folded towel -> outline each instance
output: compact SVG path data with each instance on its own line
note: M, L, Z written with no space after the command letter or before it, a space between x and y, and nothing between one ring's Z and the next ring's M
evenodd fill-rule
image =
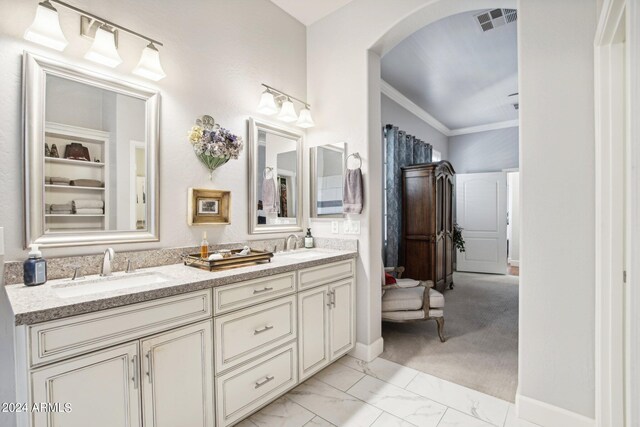
M46 184L50 184L51 182L51 177L47 176L46 175L44 179L45 183Z
M50 214L55 215L67 215L72 214L74 213L70 210L62 210L58 211L51 211Z
M67 185L70 183L70 179L65 177L50 177L50 181L53 183L66 183Z
M77 209L76 208L75 213L81 215L100 215L104 214L104 213L103 209L91 208L80 208L82 209Z
M61 211L71 211L72 209L72 205L71 203L68 203L64 204L51 204L51 206L50 207L52 212Z
M70 185L74 186L95 187L103 187L103 182L98 180L88 179L75 179L70 182Z
M362 212L363 204L363 186L361 168L355 169L347 169L345 174L343 196L343 213L359 214Z
M72 202L75 210L86 208L95 209L100 209L104 208L104 201L100 200L80 199L79 200L75 200Z
M213 253L215 254L211 254L208 258L208 260L219 260L223 259L223 257L222 255L218 253Z
M50 213L51 211L51 204L45 204L45 213Z
M263 180L262 191L262 199L263 211L266 213L278 213L279 211L278 194L277 194L275 182L273 178L265 179Z

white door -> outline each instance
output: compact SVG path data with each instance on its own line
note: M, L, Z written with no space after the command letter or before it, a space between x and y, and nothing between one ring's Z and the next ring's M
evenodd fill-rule
M214 403L213 384L213 335L212 321L209 320L158 335L142 341L142 390L144 406L143 418L145 427L169 427L173 426L214 427L213 407Z
M33 403L42 404L69 404L70 412L65 412L64 406L55 410L37 412L33 412L33 427L55 426L76 427L134 427L141 426L140 415L138 349L138 341L82 356L34 371L31 375L32 383Z
M506 233L507 219L507 194L506 173L502 172L495 173L456 174L456 215L458 225L463 229L462 234L465 241L466 252L457 252L457 271L503 274L507 274L507 237Z
M330 354L332 360L337 359L353 348L355 340L354 316L353 309L354 305L353 298L353 292L354 288L353 279L348 280L333 284L329 286L330 301L329 318Z
M299 372L300 382L317 372L329 363L330 359L329 351L328 320L330 302L329 287L325 285L314 288L298 294L299 326Z

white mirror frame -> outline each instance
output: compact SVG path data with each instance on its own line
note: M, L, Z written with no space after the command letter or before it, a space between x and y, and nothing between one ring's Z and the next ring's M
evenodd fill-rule
M337 146L340 145L342 150L343 178L346 170L347 142L340 142L335 144L328 144L316 146L310 148L310 208L311 218L319 219L328 218L326 219L335 218L345 218L345 213L335 214L318 214L317 209L317 203L318 191L317 187L318 183L317 158L317 152L318 148L324 148L339 152L340 151Z
M25 247L33 243L46 247L64 247L68 246L150 242L159 240L159 114L160 96L158 92L91 71L86 70L47 58L37 56L25 51L23 55L23 93L24 201L25 223ZM140 99L145 102L146 118L145 128L147 147L147 169L149 198L146 230L72 232L66 233L45 234L44 185L44 152L46 84L46 75L52 75L112 91Z
M295 130L251 118L249 120L249 152L248 156L249 160L249 234L261 234L295 232L300 232L303 230L302 219L303 195L302 196L303 176L303 163L302 159L304 139L304 134ZM296 143L298 173L296 179L296 224L277 224L267 225L257 224L257 205L256 200L257 190L256 185L258 170L258 132L261 130L287 138L294 139Z

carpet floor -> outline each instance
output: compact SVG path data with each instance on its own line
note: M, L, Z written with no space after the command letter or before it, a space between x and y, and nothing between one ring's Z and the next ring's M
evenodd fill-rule
M384 351L380 357L508 401L514 402L517 385L518 347L518 277L469 273L454 273L454 289L445 291L445 333L447 340L444 344L439 341L435 321L402 324L382 323L382 333L384 340Z

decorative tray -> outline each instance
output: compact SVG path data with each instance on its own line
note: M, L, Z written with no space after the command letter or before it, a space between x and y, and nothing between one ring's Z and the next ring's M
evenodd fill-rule
M263 262L270 262L273 256L273 252L261 251L252 248L249 254L245 255L240 255L241 249L230 250L230 255L222 259L210 260L201 258L199 254L186 255L184 258L184 265L195 267L211 271L218 270L242 267Z

